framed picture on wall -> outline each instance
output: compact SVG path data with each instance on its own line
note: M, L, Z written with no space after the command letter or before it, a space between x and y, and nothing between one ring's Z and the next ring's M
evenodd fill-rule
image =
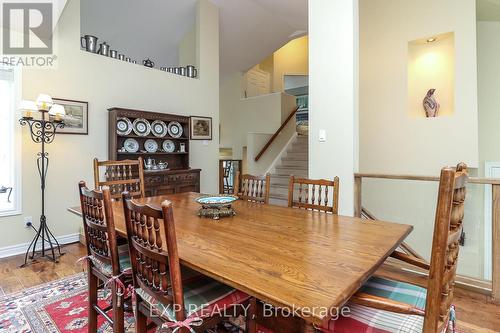
M59 130L58 129L58 133L65 134L75 134L88 135L88 102L78 101L65 99L53 98L54 103L62 105L64 107L66 114L64 120L65 127Z
M206 117L190 116L190 136L191 140L212 140L212 117Z

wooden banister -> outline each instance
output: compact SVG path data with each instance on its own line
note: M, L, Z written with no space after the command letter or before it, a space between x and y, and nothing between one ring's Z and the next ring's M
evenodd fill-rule
M491 282L479 279L475 279L459 275L457 275L457 285L478 292L484 293L492 297L493 303L500 304L500 178L492 178L468 177L468 184L492 185L492 244L493 248L492 255L492 262L493 278ZM356 173L354 175L354 206L355 216L370 219L374 218L373 214L367 211L362 205L361 195L362 191L362 178L381 179L416 181L423 181L438 182L440 177L434 176L404 175L400 174ZM404 242L401 247L405 253L424 259Z
M285 121L283 123L268 141L260 151L255 158L255 162L257 162L267 150L274 141L279 134L293 117L296 113L298 111L299 107L296 108L296 109L292 111Z
M400 180L423 181L431 181L438 182L440 177L436 176L424 176L412 175L390 174L363 173L355 173L354 175L355 179L366 178L383 179ZM472 177L468 177L468 184L481 184L500 185L500 178L490 178Z

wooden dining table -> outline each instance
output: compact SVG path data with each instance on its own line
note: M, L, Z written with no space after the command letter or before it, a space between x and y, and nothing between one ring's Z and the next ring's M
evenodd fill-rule
M412 230L413 226L379 221L369 221L358 218L330 214L314 211L260 204L239 200L232 205L237 215L216 220L200 217L196 214L200 206L194 200L202 194L196 192L136 199L140 202L159 206L165 199L171 201L173 205L179 255L181 263L216 280L243 291L275 307L293 310L303 319L300 332L312 332L314 324L324 323L367 281L393 251L399 246ZM126 236L122 202L116 200L112 205L117 233ZM81 208L69 208L71 212L81 215Z

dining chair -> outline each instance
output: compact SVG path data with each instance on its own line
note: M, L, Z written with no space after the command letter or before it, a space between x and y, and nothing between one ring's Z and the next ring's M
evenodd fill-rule
M94 176L95 188L99 189L103 186L108 186L110 189L112 199L120 199L123 191L128 191L132 197L145 197L145 190L143 164L142 156L135 160L109 161L100 161L95 157L93 161L94 167ZM104 177L101 178L100 168L104 168Z
M356 333L372 331L380 332L431 333L454 331L455 321L455 316L453 304L454 286L458 260L460 237L463 229L464 205L466 193L466 184L468 179L467 166L461 162L456 168L446 167L441 170L436 211L430 265L421 259L396 250L391 256L428 272L424 284L416 280L408 273L408 278L402 276L396 280L389 279L378 276L371 278L351 299L347 305L350 310L350 316L330 321L321 327L321 331L339 333L343 332Z
M130 268L130 261L127 245L118 246L113 213L111 196L109 188L105 186L100 190L89 190L83 180L79 185L79 192L87 251L86 261L87 265L88 289L89 293L88 300L88 324L89 332L97 332L97 316L102 315L112 326L115 333L120 333L124 331L124 296L127 282L127 272ZM103 281L103 287L111 287L112 297L111 307L103 308L99 307L98 302L99 281ZM106 313L111 310L113 311L112 318Z
M227 314L244 310L243 306L249 307L252 299L246 294L203 275L197 275L190 279L183 278L180 265L172 204L168 201L164 201L160 207L135 202L126 191L123 195L123 207L126 224L135 295L134 310L136 317L136 332L145 333L147 329L146 325L148 318L160 328L184 332L201 332L222 323ZM255 321L253 317L247 317L248 332L255 333Z
M333 181L322 179L317 180L301 178L296 178L292 175L289 180L288 199L288 207L293 208L293 207L307 209L329 212L334 214L338 214L339 188L339 178L335 177ZM293 198L295 193L297 194L297 199Z
M247 174L241 175L238 170L236 177L234 190L234 194L243 200L262 203L269 204L270 180L270 174L266 174L265 176L256 176Z

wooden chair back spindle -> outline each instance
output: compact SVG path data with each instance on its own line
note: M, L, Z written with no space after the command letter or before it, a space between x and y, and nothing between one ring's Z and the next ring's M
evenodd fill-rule
M292 207L330 212L334 214L338 214L339 184L339 178L335 177L333 181L322 179L318 180L314 180L302 178L295 178L294 176L290 176L288 194L288 207L292 208ZM297 193L297 198L294 198L294 193Z
M161 208L137 203L131 199L130 194L123 192L123 205L126 224L134 284L135 288L140 288L163 305L176 305L173 309L180 310L175 312L176 320L181 321L185 319L184 307L183 291L173 214L172 204L167 200L162 203Z
M96 189L100 189L103 186L108 186L110 189L112 199L117 199L121 198L122 192L128 191L132 197L145 197L143 162L142 158L140 157L136 160L110 161L100 161L96 158L94 158L94 179ZM104 168L104 180L101 180L100 168Z
M83 219L84 233L88 255L93 256L100 261L106 264L110 264L114 275L120 274L120 268L118 247L113 215L111 195L108 187L103 187L101 191L88 189L85 182L81 181L79 184L79 193Z
M238 196L240 199L249 201L262 203L269 204L270 178L269 173L264 176L255 176L247 174L243 175L242 176L238 170L236 177L234 194Z
M450 308L453 299L454 285L457 267L459 250L459 243L463 227L462 223L464 215L464 203L466 195L466 185L468 177L467 166L462 163L455 168L448 167L442 169L440 181L435 220L435 225L427 291L426 314L424 321L424 332L441 332L450 317Z

